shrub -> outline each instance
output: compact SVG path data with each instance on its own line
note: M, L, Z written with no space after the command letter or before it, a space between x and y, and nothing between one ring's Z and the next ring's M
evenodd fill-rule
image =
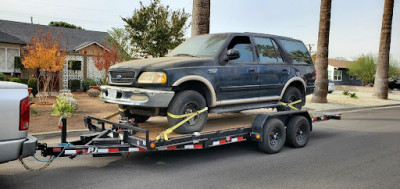
M359 97L355 94L357 93L350 93L350 97L353 98L357 99Z
M14 82L20 83L21 82L19 78L14 78L16 77L12 78L10 78L12 79L9 81Z
M35 78L30 78L27 83L28 87L31 88L32 88L32 92L33 96L36 96L37 92L38 94L37 79Z
M345 96L349 95L349 91L345 90L344 92L343 90L343 95L347 95Z
M80 91L81 89L81 81L79 80L69 80L68 83L68 88L72 91Z
M57 97L57 99L55 103L53 104L52 109L53 110L51 114L51 115L56 116L65 116L69 117L75 110L75 106L68 102L66 97Z
M8 81L8 77L2 73L0 71L0 81Z
M74 98L73 94L69 91L62 91L58 96L58 98L65 98L66 101L70 104L74 106L75 106L75 110L78 110L79 106L79 105L78 101Z
M88 78L86 79L82 82L83 90L85 91L89 90L89 86L97 86L97 82L95 80Z
M29 79L20 79L20 83L27 84L28 84Z
M37 110L32 108L31 109L31 114L35 115L38 114Z
M96 89L89 89L87 92L89 97L98 97L100 95L100 91Z

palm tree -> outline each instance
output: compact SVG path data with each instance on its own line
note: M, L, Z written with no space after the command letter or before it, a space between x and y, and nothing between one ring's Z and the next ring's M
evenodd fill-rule
M210 13L210 0L193 0L192 20L191 31L191 36L201 35L203 34L207 34L209 33Z
M376 97L380 99L388 99L388 85L389 63L389 58L391 38L392 22L393 14L394 0L385 0L384 4L384 8L382 22L380 41L379 51L376 75L374 83L374 92Z
M314 93L312 97L312 102L321 103L327 103L328 81L328 74L327 70L328 64L329 36L330 30L331 8L331 4L332 0L321 0L320 13L319 31L318 38L317 51L315 67L316 67L316 75L315 88Z

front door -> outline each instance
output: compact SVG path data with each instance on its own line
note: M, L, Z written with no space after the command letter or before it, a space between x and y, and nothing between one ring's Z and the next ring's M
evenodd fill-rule
M240 58L227 62L226 64L219 67L219 90L218 99L224 104L229 104L229 101L233 100L237 103L253 101L257 101L258 97L258 79L259 67L255 57L254 49L250 40L249 36L235 36L231 41L226 50L233 49L233 48L239 50L240 54Z

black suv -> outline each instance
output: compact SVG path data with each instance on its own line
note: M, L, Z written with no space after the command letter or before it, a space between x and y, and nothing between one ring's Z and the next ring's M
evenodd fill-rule
M167 116L167 112L176 115L180 115L195 112L208 106L208 111L198 115L174 131L180 133L189 133L201 130L207 121L208 113L239 112L243 110L269 107L279 101L292 102L302 99L302 103L296 104L297 108L301 108L305 103L305 96L312 93L314 88L315 72L311 56L303 43L299 40L291 38L272 35L253 33L224 33L220 34L210 34L193 37L184 42L173 50L165 57L134 60L120 63L110 67L108 75L108 85L101 86L101 99L106 102L119 104L120 113L122 117L134 118L137 123L144 122L151 116ZM173 126L183 120L168 116L169 125ZM284 106L277 110L285 110Z

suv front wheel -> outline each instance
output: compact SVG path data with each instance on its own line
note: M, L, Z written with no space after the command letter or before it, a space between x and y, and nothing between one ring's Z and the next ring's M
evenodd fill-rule
M181 115L185 114L194 113L205 108L206 106L206 102L204 98L201 94L196 91L191 90L179 91L176 95L175 95L170 103L168 108L168 112L175 115ZM202 130L207 121L208 116L208 112L206 111L191 119L176 129L175 128L175 132L181 134L197 132ZM173 127L180 122L186 118L173 118L168 116L169 127Z

